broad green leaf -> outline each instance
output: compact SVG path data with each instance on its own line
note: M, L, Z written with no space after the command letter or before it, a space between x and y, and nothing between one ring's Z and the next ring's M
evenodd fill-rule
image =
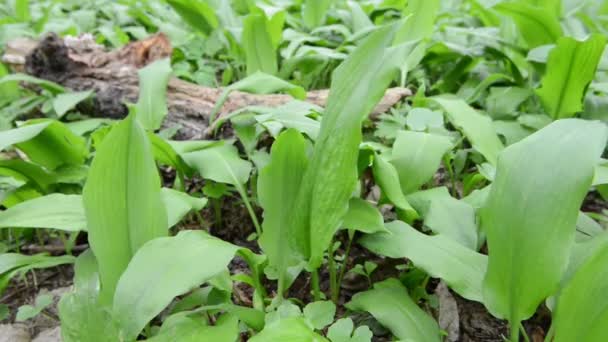
M530 49L543 45L555 43L562 34L562 32L558 18L544 8L534 6L523 0L517 0L519 1L501 2L493 8L498 11L513 18L520 32Z
M289 342L328 342L328 340L314 332L311 327L310 328L302 317L292 317L290 318L281 319L271 324L267 324L263 330L258 334L249 339L250 342L272 342L276 341Z
M161 164L171 166L183 175L191 176L193 171L191 169L168 141L165 140L161 137L149 131L148 137L152 146L154 155L156 160Z
M376 154L373 162L372 169L375 182L376 182L381 189L384 195L397 207L408 212L412 213L412 215L417 216L415 211L410 204L403 193L399 181L399 176L395 167L382 156L377 154Z
M334 321L334 317L336 312L336 306L333 302L329 301L319 301L317 302L313 302L308 304L304 307L303 312L304 316L310 321L315 329L321 330Z
M332 74L332 83L325 113L322 120L321 129L314 148L310 164L306 171L297 202L298 209L294 218L294 225L300 239L309 243L311 247L304 250L302 254L309 258L309 266L313 269L318 268L321 263L323 253L341 224L342 220L348 209L348 204L357 181L357 163L359 148L362 139L361 122L371 111L384 94L385 90L398 69L399 62L406 52L401 46L390 48L395 33L402 21L390 26L383 27L370 34Z
M0 160L0 175L11 177L19 181L22 181L35 186L41 193L47 192L50 189L51 185L57 181L57 177L50 173L40 166L35 164L18 159L11 159L9 160Z
M430 208L431 202L437 200L448 198L452 197L451 196L447 187L443 186L420 191L410 194L406 198L407 200L412 206L422 217L426 217Z
M30 140L38 135L52 123L52 121L44 121L44 122L28 125L24 125L20 127L0 132L0 150L3 150L10 146L23 142Z
M58 229L68 231L75 231L86 230L87 223L82 204L82 197L79 195L67 195L56 193L26 201L0 212L0 228L20 227L33 228L43 228Z
M452 96L444 95L431 98L441 105L446 112L450 121L459 129L463 131L473 147L484 156L489 163L495 165L500 152L504 147L502 143L498 137L492 124L492 120L488 117L479 113L462 100Z
M192 152L182 154L182 158L193 168L196 169L203 178L210 179L216 182L231 184L237 186L241 186L247 182L252 169L251 163L239 157L238 152L235 146L228 144L215 146Z
M177 236L157 238L146 243L137 252L122 275L117 285L113 303L113 314L120 327L122 337L126 340L134 340L147 323L162 311L174 298L207 281L225 270L237 251L238 247L210 236L205 231L182 231ZM192 260L197 260L200 267L192 267ZM142 284L146 284L145 291L142 291Z
M103 118L95 118L91 119L87 119L66 123L66 126L75 134L81 136L94 131L101 126L105 124L112 124L114 120Z
M79 103L90 97L94 94L93 89L88 91L74 92L69 93L65 93L57 95L53 101L53 108L58 117L63 117L67 112L75 107Z
M21 322L37 316L41 311L53 303L53 296L47 293L48 294L40 294L36 297L34 305L24 305L19 308L15 318L15 322Z
M51 122L43 130L30 139L19 143L15 143L15 147L21 150L28 156L30 160L49 169L55 169L60 166L65 165L82 165L88 154L88 149L84 138L76 135L64 124L58 121L44 119L28 121L35 125L39 123L45 124Z
M167 0L167 2L181 17L185 22L205 35L209 35L219 24L218 20L212 7L208 5L205 1L199 0Z
M416 303L410 298L406 288L397 280L393 278L374 284L374 289L363 292L357 293L350 302L345 305L349 310L366 311L372 314L379 322L390 330L395 336L401 340L424 341L441 341L439 327L436 321L429 315L416 305Z
M434 23L440 7L440 0L408 0L407 6L403 12L403 17L409 17L405 24L399 31L395 39L400 42L420 40L428 38L432 35L435 27Z
M111 315L110 308L98 304L98 293L92 289L78 289L73 292L64 294L58 305L59 315L61 323L61 327L62 341L67 342L96 341L103 342L113 342L121 340L119 336L118 328Z
M257 72L261 72L272 75L276 75L278 70L276 52L276 50L273 46L271 37L267 29L267 20L265 16L261 14L251 14L243 20L242 42L246 58L247 75L251 75Z
M390 161L395 167L399 176L400 183L402 191L406 195L415 191L432 178L440 165L443 155L452 148L452 144L449 138L444 136L428 133L409 131L399 131L393 147L391 160Z
M63 93L67 90L60 85L53 82L47 80L41 79L28 75L20 73L10 74L5 76L0 79L0 85L9 82L16 82L14 81L30 83L37 85L46 90L54 94L59 94Z
M606 44L606 37L596 33L583 41L578 41L572 38L564 37L559 39L556 47L550 52L545 75L542 80L542 86L536 92L548 115L555 119L570 117L583 110L583 104L584 96L588 86L593 79L602 53Z
M578 269L571 279L567 283L559 296L553 324L555 330L554 341L558 342L575 341L600 342L606 340L606 326L608 322L608 302L604 299L604 295L608 289L608 270L605 266L608 262L608 240L604 238L600 247L596 249Z
M186 193L168 188L162 188L160 193L162 201L166 209L167 215L168 227L171 227L180 222L186 215L192 211L200 211L207 203L207 199L194 197Z
M11 279L18 274L22 275L33 269L41 269L53 267L66 264L73 263L75 259L72 255L52 256L43 254L33 255L22 255L15 253L7 253L3 254L0 254L0 293L1 295L8 285Z
M359 326L353 333L354 324L351 318L347 317L348 318L342 318L338 320L328 328L327 336L331 342L371 342L373 334L369 327L365 325Z
M451 197L435 199L430 202L429 210L425 217L424 224L434 232L449 237L460 244L473 250L477 250L478 246L478 236L475 211L473 207L465 202L457 200Z
M214 325L208 325L204 324L204 320L199 317L189 317L184 315L180 315L174 319L170 318L164 322L158 334L151 338L145 341L156 342L176 341L185 342L216 341L220 342L224 341L229 342L236 341L239 335L239 322L237 317L233 315L224 315L220 317Z
M166 98L166 90L172 70L169 59L165 58L154 62L141 69L138 70L139 82L139 93L138 100L136 107L137 118L146 130L153 131L160 128L164 119L168 112Z
M167 234L167 214L161 200L160 187L160 180L153 157L151 146L146 133L132 114L113 127L98 149L89 171L89 176L83 191L83 200L87 219L89 244L98 260L101 286L100 295L100 302L107 305L111 302L116 284L120 276L126 268L131 258L143 244L150 240Z
M347 229L356 230L369 234L385 231L384 224L384 220L382 214L378 209L378 208L369 202L359 197L352 197L349 202L349 207L347 213L345 214L342 226Z
M331 4L331 0L306 0L303 5L302 13L302 17L303 21L307 28L312 29L316 28L324 24L327 11Z
M295 205L297 194L301 184L304 173L308 164L308 158L306 154L306 142L304 137L293 128L282 133L272 145L270 162L260 173L257 186L259 200L264 212L263 231L258 242L268 258L270 268L274 268L278 276L279 295L283 295L284 290L286 290L287 268L302 260L298 253L302 248L297 246L301 243L294 234L290 223L294 211L299 210Z
M563 119L555 122L519 142L508 147L501 153L497 167L496 176L484 207L480 211L482 230L486 233L489 252L488 271L484 280L484 303L491 313L497 317L509 319L515 325L535 312L538 304L556 290L566 266L570 249L574 240L574 230L580 206L591 184L594 169L606 144L608 129L603 123L571 119Z
M452 289L467 299L482 302L482 284L487 265L487 257L474 251L443 235L429 236L419 232L402 221L395 221L385 225L389 233L380 233L363 237L359 242L366 248L378 254L393 258L408 258L418 267L434 277L443 279Z

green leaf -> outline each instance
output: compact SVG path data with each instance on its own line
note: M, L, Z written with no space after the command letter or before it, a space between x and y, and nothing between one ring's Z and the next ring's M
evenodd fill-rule
M258 334L249 339L250 342L272 342L276 341L287 342L327 342L328 340L314 332L311 327L310 328L302 317L292 317L290 318L281 319L271 324L267 324L263 330Z
M43 193L49 190L50 186L57 181L56 177L48 172L43 168L35 164L29 163L25 161L17 159L12 159L10 160L0 160L0 175L11 177L17 180L29 183L36 186L38 190Z
M18 128L7 130L0 133L0 150L3 150L10 146L23 142L30 140L38 135L53 122L51 121L46 121L40 123L28 125L24 125Z
M376 154L373 162L372 169L375 182L376 182L381 189L384 195L397 207L410 213L415 216L417 216L416 212L409 203L402 191L399 181L399 176L394 166L389 162L385 160L383 156Z
M428 133L409 131L399 131L395 142L393 146L391 162L395 167L399 176L400 183L402 191L406 195L415 191L431 179L437 170L441 162L443 155L452 148L452 143L448 137Z
M51 256L43 254L31 255L22 255L15 253L6 253L4 254L0 254L0 295L8 285L10 280L17 274L23 274L33 269L41 269L53 267L60 265L68 264L74 262L74 257L69 255L57 256Z
M507 318L515 325L535 312L538 304L556 290L566 266L570 249L574 240L575 228L580 206L591 184L594 169L606 144L608 128L602 123L571 119L563 119L555 122L519 142L508 147L501 153L497 167L496 176L484 207L480 211L482 229L486 233L489 252L488 271L484 280L484 303L492 314L500 318Z
M472 250L443 235L429 236L421 233L405 223L400 221L395 221L385 225L389 233L380 233L363 237L359 242L366 248L378 254L393 258L408 258L418 267L434 277L443 279L451 288L466 299L482 302L482 284L487 265L487 257Z
M26 201L0 212L0 228L20 227L29 228L43 228L58 229L72 232L76 231L85 230L87 224L80 195L67 195L57 193L45 196Z
M312 29L316 28L324 24L325 20L326 14L331 4L331 0L306 0L303 5L302 13L302 17L304 24L307 28Z
M65 294L60 301L58 306L61 323L61 327L62 341L67 342L95 341L104 342L110 342L121 341L116 323L113 320L110 310L105 306L99 305L97 292L91 289L78 289L73 292Z
M304 316L311 322L313 327L318 330L321 330L331 323L333 322L336 311L336 306L333 302L329 301L318 301L307 304L304 308L303 311Z
M376 206L365 200L357 197L352 197L349 202L349 207L342 224L343 227L348 229L357 230L369 234L385 231L384 224L384 220L382 214Z
M393 278L374 284L374 289L363 292L357 293L350 302L345 305L349 310L366 311L372 314L379 322L390 330L395 336L401 340L426 341L430 342L434 341L441 342L439 327L436 321L419 307L416 304L409 296L407 290L398 280Z
M55 169L60 166L65 165L79 165L83 164L85 159L88 155L88 150L85 139L76 135L64 124L58 121L43 119L27 121L37 127L34 132L40 127L36 124L49 124L32 138L22 142L14 143L17 148L21 150L34 162L49 169Z
M484 156L489 163L495 165L500 152L504 147L502 143L498 137L492 124L492 120L488 117L479 113L462 100L450 95L435 96L432 99L441 105L448 115L448 117L452 124L462 131L468 139L473 147Z
M294 97L302 100L306 98L306 90L303 88L269 74L261 72L256 72L243 79L225 88L216 103L210 116L210 122L213 122L222 107L228 98L229 94L234 91L240 91L257 94L268 94L280 91L285 91Z
M10 74L0 78L0 85L9 82L16 82L14 81L30 83L37 85L46 90L54 94L65 93L66 89L60 85L50 81L42 79L37 78L26 74L17 73L15 74Z
M164 119L168 112L166 98L166 90L172 71L169 59L165 58L154 62L141 69L138 70L139 82L139 93L138 100L136 107L137 118L146 130L153 131L160 128Z
M555 48L550 52L545 75L542 80L542 86L536 91L546 112L554 119L570 117L583 110L583 100L588 86L594 78L598 64L606 43L605 35L595 34L583 41L579 41L565 36L559 39Z
M63 117L67 112L75 107L79 103L90 97L94 94L93 89L88 91L74 92L69 93L65 93L57 95L53 101L53 108L55 112L59 118Z
M150 241L141 247L135 255L119 280L114 298L113 310L114 316L120 327L121 335L127 341L134 340L147 323L162 311L174 298L207 281L225 270L237 251L238 247L210 236L205 231L182 231L177 236L158 238ZM198 260L200 267L192 268L192 260ZM146 284L145 291L142 291L142 284Z
M399 42L412 41L425 39L431 36L435 28L434 23L440 7L440 0L408 0L407 6L403 12L403 17L409 17L404 25L397 34L395 40Z
M185 342L210 341L236 341L239 335L239 323L238 318L234 315L223 315L216 321L214 325L205 325L203 320L198 317L190 317L180 314L177 318L169 317L163 324L158 334L145 341L154 342L176 341Z
M227 144L206 148L201 150L182 154L183 159L192 167L197 170L202 177L216 182L225 183L237 186L241 186L246 183L249 178L252 168L251 163L239 157L238 152L235 146Z
M602 243L587 259L578 269L562 291L559 297L552 325L555 330L554 341L558 342L573 341L579 341L600 342L605 340L606 336L605 328L608 323L608 302L604 299L604 295L608 289L608 270L605 266L608 262L608 239L604 237Z
M209 35L214 29L218 27L219 23L214 11L213 8L204 1L198 0L167 0L167 2L181 17L185 22L205 35Z
M39 294L35 300L35 305L24 305L19 307L18 311L16 315L15 321L20 322L27 320L36 316L45 308L52 304L53 300L53 296L49 294Z
M113 296L116 283L138 248L151 239L167 235L167 214L162 202L160 192L160 180L153 157L151 146L145 131L132 114L113 127L99 147L90 169L88 178L83 191L83 200L88 224L89 242L94 253L98 260L101 286L100 299L101 304L109 304Z
M192 211L200 211L207 203L207 199L194 197L186 193L168 188L162 188L160 193L162 201L166 209L168 222L168 227L171 227L180 222L182 218Z
M429 210L425 217L424 224L435 233L444 235L463 245L473 250L477 250L478 246L478 236L475 211L473 207L465 202L457 200L451 197L435 199L430 202Z
M534 6L523 0L518 1L504 2L498 4L493 8L500 12L511 17L515 22L520 32L530 49L543 45L555 43L562 35L562 32L558 18L544 8Z
M309 257L309 266L313 269L318 268L321 263L323 253L341 224L342 220L348 209L348 204L357 181L357 163L359 148L362 139L361 122L371 111L384 94L386 88L393 78L406 51L400 46L389 48L395 33L402 21L393 25L380 28L368 36L332 74L332 83L325 113L322 120L321 129L314 148L310 164L306 172L298 198L298 210L294 218L294 223L302 241L308 241L311 245L301 253Z
M347 317L348 318L342 318L338 320L332 325L328 328L327 337L333 342L371 342L373 334L369 327L365 326L366 325L360 326L353 332L354 324L351 318Z
M295 205L298 191L305 171L308 164L308 158L306 154L306 140L300 133L293 129L289 129L281 134L273 144L271 151L271 161L260 173L257 186L259 200L264 212L263 231L258 242L268 258L269 266L277 271L279 295L283 295L284 290L286 290L287 269L302 260L297 253L302 248L297 246L301 243L293 232L293 228L290 224L293 212L299 209Z
M267 18L262 14L249 14L243 21L242 43L246 58L247 75L251 75L257 72L261 72L272 75L276 75L278 70L276 52L269 33L267 29Z

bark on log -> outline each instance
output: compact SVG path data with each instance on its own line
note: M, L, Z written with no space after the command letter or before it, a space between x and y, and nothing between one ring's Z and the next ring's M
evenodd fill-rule
M93 111L99 117L121 118L127 114L124 102L136 102L138 94L138 79L137 70L155 60L171 56L172 48L168 39L164 34L160 33L143 40L134 42L114 51L107 51L95 42L92 36L86 35L76 38L71 37L61 38L54 34L49 34L39 42L23 39L14 40L8 44L3 59L15 69L37 77L53 81L75 91L94 90L96 94ZM205 133L209 123L209 116L223 89L205 87L174 78L168 83L167 98L169 114L165 121L165 126L181 125L179 136L183 139L196 139L205 138ZM220 111L220 116L250 105L256 105L273 107L289 102L292 98L288 95L257 95L234 91L230 95ZM406 88L390 88L374 110L373 114L383 113L402 99L412 93ZM308 91L307 101L324 107L328 94L328 90Z

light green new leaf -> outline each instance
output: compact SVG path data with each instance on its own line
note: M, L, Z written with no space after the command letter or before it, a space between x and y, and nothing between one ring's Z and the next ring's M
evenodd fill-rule
M270 35L267 29L267 18L262 14L249 14L243 21L242 43L246 58L247 75L251 75L257 72L261 72L272 75L276 75L278 70L277 61L276 50L273 45Z
M287 268L302 260L298 253L302 248L298 246L301 242L293 234L293 230L290 224L294 211L299 210L295 205L297 195L303 176L308 164L308 158L306 154L306 140L296 129L290 129L280 134L272 146L270 163L259 174L257 187L259 200L264 211L263 232L259 239L259 243L263 251L267 255L270 267L274 268L278 276L279 295L283 295L284 290L286 290Z
M606 340L606 327L608 323L608 302L605 298L605 294L608 289L608 252L608 240L604 238L601 246L594 251L593 255L589 256L583 265L581 265L562 291L559 297L553 323L555 331L554 342L580 341L591 342L602 342Z
M478 235L476 221L475 211L473 207L465 202L457 200L451 197L435 199L430 202L429 210L425 217L424 224L434 232L449 237L460 244L473 250L477 250L478 246Z
M61 327L62 341L67 342L96 341L97 342L111 342L120 341L118 328L113 319L110 311L108 307L99 305L97 293L94 289L77 289L73 292L65 294L60 301L58 305L59 315L61 322Z
M513 18L520 32L530 49L543 45L555 43L561 36L562 32L558 18L552 13L543 8L531 5L525 0L517 0L519 1L501 2L493 8L498 11Z
M411 131L398 131L397 137L393 146L391 162L395 167L399 176L400 183L402 191L406 195L415 191L432 178L440 165L443 155L452 148L452 143L448 137L428 133Z
M451 123L462 131L475 149L485 157L487 161L495 166L498 155L504 147L496 133L491 119L488 117L479 113L471 107L463 100L453 96L447 95L443 95L431 98L441 105L446 112Z
M315 329L321 330L334 321L336 310L336 306L333 302L329 301L318 301L307 304L304 308L303 311L304 316L310 321Z
M150 240L167 234L167 214L160 195L160 179L154 160L151 146L146 133L132 114L114 127L99 146L89 172L89 176L83 191L83 199L87 221L91 248L98 259L101 285L100 300L101 304L109 304L113 296L116 283L128 264L130 259L143 244Z
M384 224L384 220L382 214L378 209L378 208L369 202L359 197L352 197L349 202L349 207L347 213L345 214L342 226L347 229L356 230L369 234L385 231Z
M382 282L374 284L374 289L363 292L357 293L350 302L345 305L349 310L366 311L372 314L379 322L390 330L395 336L401 340L424 341L426 342L441 341L439 327L436 321L419 307L416 304L409 296L406 288L396 279L392 278Z
M52 123L54 121L46 121L38 123L29 125L24 125L20 127L0 132L0 150L3 150L12 145L27 141L35 137Z
M220 24L213 8L204 1L200 0L167 0L167 2L181 17L185 22L205 35L209 35Z
M267 324L263 330L258 334L249 339L250 342L273 342L277 341L286 342L328 342L328 340L314 332L302 317L291 317L287 318L281 319L271 324Z
M395 221L385 225L389 233L380 233L363 237L359 242L366 248L378 254L393 258L408 258L418 267L434 277L443 279L451 288L465 298L482 302L482 284L487 265L487 257L474 251L443 235L429 236L419 232L402 221Z
M398 208L410 213L414 216L417 216L416 211L412 207L401 190L398 173L394 166L380 155L376 154L374 160L372 167L373 176L375 181L381 189L384 195Z
M583 110L583 102L585 93L589 84L594 78L596 70L606 44L606 37L596 33L582 42L569 37L563 37L558 40L557 45L549 54L545 75L542 80L542 86L536 92L548 115L555 119L570 117Z
M298 210L294 218L295 228L303 242L310 241L310 249L302 252L310 258L309 265L312 269L319 267L324 252L341 223L348 209L348 204L357 181L357 164L359 148L362 139L361 122L371 111L384 94L386 88L393 78L406 51L400 46L389 48L396 31L402 23L401 21L392 25L380 28L368 36L334 72L332 76L332 83L325 113L322 120L321 129L314 148L310 164L305 174L298 200Z
M594 169L606 144L608 129L603 123L571 119L556 121L519 142L508 147L501 153L497 167L496 176L484 207L480 209L481 229L486 233L489 252L488 271L484 280L484 304L494 316L509 319L515 327L520 321L529 317L536 311L538 304L556 290L567 264L569 252L574 240L575 227L581 203L591 185Z
M58 229L72 232L77 231L86 230L87 225L82 203L82 197L79 195L68 195L56 193L23 202L5 210L0 213L0 228L20 227L29 228L43 228Z
M302 12L302 17L303 21L307 28L312 29L316 28L322 25L325 21L326 14L331 4L331 0L306 0L303 5Z
M43 119L27 121L38 127L33 132L39 128L38 124L49 124L32 138L22 142L15 143L15 147L21 150L28 156L30 160L49 169L55 169L60 166L65 165L82 165L88 154L88 150L85 139L76 135L64 124L58 121ZM17 129L26 127L21 127Z
M64 116L67 112L75 107L79 103L90 97L90 96L94 94L93 89L88 91L74 92L69 93L65 93L57 95L53 101L53 108L58 117Z
M186 193L168 188L162 188L160 193L162 201L165 206L167 214L168 227L171 227L180 222L182 218L192 211L200 211L207 203L207 199L194 197Z
M234 315L223 315L216 321L214 325L206 325L204 320L199 317L189 317L184 314L174 317L169 317L164 323L157 335L147 340L149 342L166 342L170 341L191 342L224 342L222 341L231 342L236 341L239 335L239 319Z
M160 128L164 119L168 112L166 98L166 90L172 70L169 58L165 58L154 62L141 69L138 70L139 82L139 93L138 100L136 107L137 118L146 130L153 131Z
M53 296L47 293L45 294L40 294L36 297L34 305L26 305L20 306L16 315L15 320L17 322L22 322L38 315L44 309L53 303Z
M428 38L432 35L435 27L434 23L440 7L440 0L408 0L407 6L403 12L403 17L409 17L405 24L399 31L395 39L400 42L420 40Z
M251 163L240 158L237 150L235 146L227 144L206 148L201 150L182 154L183 159L193 168L196 169L203 178L210 179L216 182L231 184L237 186L241 186L247 182L252 169Z
M157 238L143 245L135 255L119 280L113 302L113 314L120 327L122 337L128 341L134 340L147 323L157 315L176 297L207 281L225 270L237 251L238 247L210 236L205 231L182 231L177 236ZM193 260L197 260L198 268L192 265Z

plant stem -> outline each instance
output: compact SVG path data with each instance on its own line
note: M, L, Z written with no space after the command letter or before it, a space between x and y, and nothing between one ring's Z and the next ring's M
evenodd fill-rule
M245 191L241 184L235 187L236 188L240 195L245 205L250 216L255 227L258 237L258 239L262 232L260 224L254 211L248 198L248 196Z
M519 326L520 330L524 337L524 341L526 342L530 342L529 336L528 335L522 323L520 321Z
M515 321L510 321L510 342L519 342L519 333L520 335L519 329L520 329L519 325L520 324Z
M549 342L553 340L554 332L555 334L554 324L551 324L550 328L545 337L545 342Z
M338 291L340 291L342 282L344 277L348 259L354 237L354 232L348 231L348 236L349 238L345 252L344 257L340 271L337 282L338 282Z
M321 300L318 271L317 269L316 269L311 272L311 284L313 292L313 296L315 302Z
M334 241L332 238L330 245L328 249L328 264L330 280L330 284L331 300L335 303L337 303L339 292L337 277L336 263L334 259L334 251L333 249Z

